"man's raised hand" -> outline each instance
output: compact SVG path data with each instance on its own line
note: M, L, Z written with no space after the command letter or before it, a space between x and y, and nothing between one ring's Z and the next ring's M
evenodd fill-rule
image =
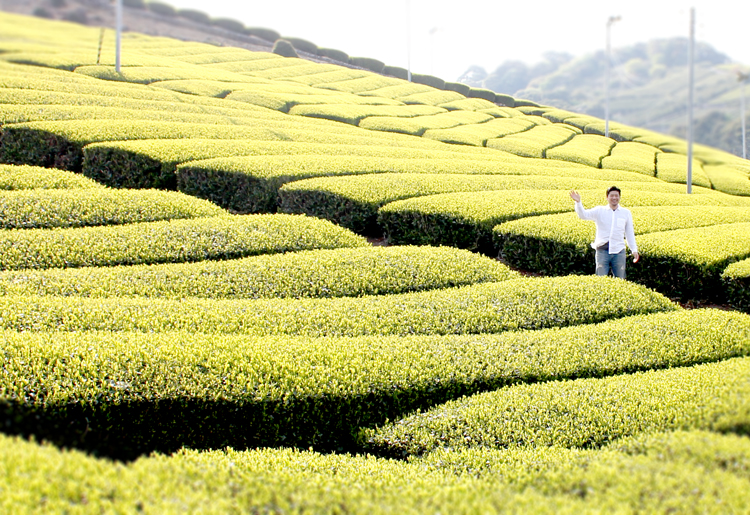
M575 202L579 202L581 201L581 197L579 193L574 190L571 190L570 192L570 196Z

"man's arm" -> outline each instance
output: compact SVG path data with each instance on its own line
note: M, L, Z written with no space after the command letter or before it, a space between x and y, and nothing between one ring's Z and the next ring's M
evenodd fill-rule
M595 213L591 210L587 210L583 207L580 194L574 190L570 190L570 197L575 201L574 209L579 218L586 220L595 220Z

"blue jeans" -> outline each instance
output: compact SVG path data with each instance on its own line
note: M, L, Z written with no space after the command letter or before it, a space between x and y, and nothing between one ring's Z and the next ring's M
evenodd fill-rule
M626 252L624 249L620 252L616 254L610 254L606 248L602 250L596 250L596 276L608 276L611 268L611 270L614 277L622 279L626 279Z

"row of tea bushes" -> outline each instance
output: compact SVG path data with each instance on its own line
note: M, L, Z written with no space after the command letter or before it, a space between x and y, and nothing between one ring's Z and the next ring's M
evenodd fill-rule
M668 182L687 184L687 160L686 156L678 154L665 152L657 153L656 160L656 177ZM711 181L698 160L694 159L692 166L692 185L710 188L712 187Z
M176 181L175 172L179 164L208 159L253 156L316 156L316 162L325 156L369 157L412 160L414 169L429 172L431 160L458 159L457 164L469 173L489 169L489 173L536 174L551 175L565 169L567 175L575 174L590 178L603 177L604 172L575 164L531 161L508 154L493 152L483 148L458 146L453 147L423 139L403 140L399 134L392 139L363 131L361 136L346 138L346 143L340 143L340 136L312 131L279 130L272 141L195 139L122 141L90 144L83 148L84 159L82 167L83 174L109 185L123 187L147 187ZM619 172L620 176L640 176L629 172ZM212 190L212 184L208 181L201 189ZM299 178L304 178L305 174L294 174ZM279 133L286 134L286 141ZM487 161L481 164L475 163L482 160ZM298 165L291 170L303 167Z
M417 455L442 447L458 448L475 446L501 448L517 445L579 447L596 447L621 437L640 433L681 429L712 429L742 408L750 394L750 357L730 359L714 363L603 378L586 378L569 381L516 385L454 401L377 428L363 431L361 438L372 452L393 456Z
M722 278L725 286L727 299L734 307L750 314L750 258L729 265L722 274Z
M40 189L90 189L103 188L100 184L86 177L69 171L24 165L0 165L0 195L10 191L18 191Z
M426 138L454 144L461 144L477 146L486 146L487 140L504 137L508 135L521 133L541 124L546 126L546 120L542 119L531 120L530 117L510 117L508 118L498 118L482 123L477 123L451 128L444 128L426 129L421 136Z
M493 244L505 262L522 269L531 270L549 275L563 275L571 273L588 273L593 269L594 253L590 247L595 235L595 224L580 220L574 212L528 217L500 224L493 228ZM635 235L709 226L750 222L750 207L704 206L691 206L689 210L675 206L637 207L629 208L633 216ZM648 266L645 259L639 266ZM719 246L717 240L711 239L713 243Z
M740 513L748 510L746 465L750 452L745 438L696 431L669 433L616 442L601 451L573 451L557 448L533 450L525 449L436 452L424 459L407 462L341 454L320 454L309 450L267 449L248 451L229 449L211 451L183 450L171 456L155 455L124 464L0 435L0 469L10 472L2 475L2 488L15 494L4 498L3 510L14 513L74 511L217 512L248 512L319 513L418 514L437 512L461 515L479 513L563 513L670 512L710 514ZM472 465L487 467L486 463L498 463L497 472L483 480L472 475ZM457 475L445 469L453 463L467 468ZM515 482L523 466L535 468ZM658 452L662 445L669 451L663 455Z
M39 271L0 272L0 295L55 295L93 297L125 297L136 296L178 299L192 297L213 299L331 297L388 294L452 287L485 282L497 282L516 277L516 273L494 260L465 251L444 247L365 247L305 251L257 256L236 260L104 268L54 269Z
M551 190L539 192L498 190L494 191L449 193L412 198L389 203L380 208L378 222L385 230L391 242L399 244L440 244L480 250L487 252L492 252L492 228L500 223L525 217L571 211L574 205L566 190ZM748 199L715 193L707 194L687 195L649 190L649 183L644 183L636 189L629 189L623 197L623 205L632 206L748 206ZM582 199L604 198L604 190L581 190Z
M201 217L214 217L228 214L225 210L208 201L189 196L182 193L156 190L130 190L102 188L70 188L68 189L29 189L17 191L0 191L0 229L61 228L112 225Z
M225 216L138 223L116 226L0 231L0 270L7 270L85 267L196 261L215 259L230 259L259 254L328 248L369 246L366 239L327 221L296 215L247 215L243 216Z
M83 148L91 143L129 140L173 140L177 139L220 140L279 141L289 140L328 143L347 137L356 139L357 135L372 138L365 132L354 134L346 129L316 125L287 121L270 124L263 120L247 119L243 125L198 123L188 123L181 121L145 120L140 117L127 120L87 120L44 121L2 125L0 132L0 161L8 163L48 166L53 163L70 170L80 171L83 159Z
M655 147L641 143L625 141L617 143L612 149L609 155L603 157L601 164L602 168L609 169L618 169L638 172L651 177L656 176L656 155L658 151Z
M596 277L563 277L559 278L529 278L412 293L358 297L303 299L270 299L238 300L129 298L115 297L101 298L0 296L0 322L4 328L19 330L93 330L158 332L180 330L196 332L260 335L282 334L316 336L339 336L486 333L591 323L636 314L677 309L665 296L633 283Z
M547 150L563 144L579 133L577 128L563 124L553 124L551 125L537 125L525 131L514 134L510 134L501 138L487 139L486 147L511 153L524 157L539 158L545 158Z
M487 122L495 118L490 114L476 111L456 110L432 115L420 116L406 119L402 117L382 116L375 116L367 117L360 121L358 126L366 129L390 132L397 132L419 136L423 135L427 129L444 129Z
M477 447L452 449L446 448L437 449L421 457L410 457L408 463L419 464L431 471L451 472L462 477L468 475L486 480L500 481L518 488L541 486L548 492L561 486L561 481L576 485L577 480L570 476L580 476L580 470L600 467L605 462L620 463L625 471L634 466L642 466L650 476L655 470L646 459L633 460L630 464L625 464L624 457L652 458L663 463L678 462L685 468L704 472L729 473L748 480L749 441L741 436L701 430L645 433L619 439L596 449L522 446L499 449ZM584 480L578 485L587 487L587 496L598 490ZM660 481L645 481L645 483L658 484L666 478L662 470ZM611 477L620 486L625 479L622 473L619 478ZM579 492L570 492L573 496Z
M351 448L359 427L371 426L466 395L507 386L571 378L597 377L710 362L750 354L750 316L717 310L701 312L692 310L628 317L593 325L499 334L395 337L377 335L355 338L256 337L178 333L42 332L4 332L6 363L2 387L14 425L5 427L7 431L52 439L59 445L68 445L85 431L91 451L118 446L167 452L183 446L197 447L279 445L325 448Z
M550 148L545 151L545 158L552 159L575 162L597 168L601 168L603 158L609 156L612 149L616 143L613 139L602 136L587 134L580 134L560 145Z
M283 185L278 191L279 211L291 213L303 213L331 220L358 233L373 231L377 226L378 210L385 204L399 200L444 193L497 190L527 190L529 196L543 195L545 190L585 189L590 190L599 189L603 192L610 186L612 180L582 178L575 175L568 176L565 169L559 169L556 175L478 175L453 173L415 173L418 169L413 161L400 163L392 161L391 170L405 169L407 173L385 173L328 177L298 180ZM681 186L646 180L642 182L619 181L620 187L630 189L648 189L652 191L676 192ZM431 160L429 169L433 172L441 172L445 162L445 171L461 169L460 162ZM627 174L626 178L637 178ZM371 171L380 171L379 167Z
M648 259L643 266L633 267L630 275L634 280L672 296L688 299L723 301L727 299L721 280L721 276L726 267L733 262L743 260L750 257L750 222L650 233L639 237L639 249Z

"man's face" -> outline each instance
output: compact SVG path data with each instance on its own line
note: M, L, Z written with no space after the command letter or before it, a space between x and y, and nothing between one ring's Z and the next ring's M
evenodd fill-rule
M620 198L620 194L618 191L614 190L608 194L608 203L610 207L610 208L615 209L619 204Z

